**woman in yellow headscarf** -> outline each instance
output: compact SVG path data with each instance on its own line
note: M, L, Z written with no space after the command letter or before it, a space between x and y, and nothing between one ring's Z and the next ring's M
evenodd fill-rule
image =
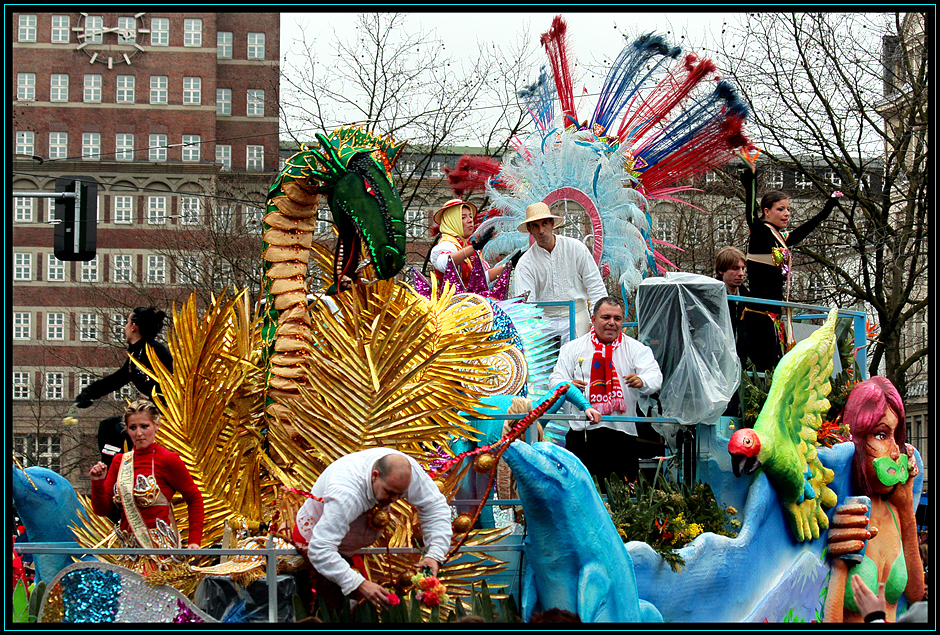
M473 204L459 199L454 199L445 203L434 215L433 220L440 228L440 240L432 249L429 257L439 281L443 281L448 259L453 261L464 283L468 283L473 264L473 259L480 257L476 252L482 249L495 233L495 228L488 229L483 235L472 240L468 240L474 229L474 219L477 209ZM492 268L481 258L481 263L488 274L487 281L493 281L503 272L504 265Z

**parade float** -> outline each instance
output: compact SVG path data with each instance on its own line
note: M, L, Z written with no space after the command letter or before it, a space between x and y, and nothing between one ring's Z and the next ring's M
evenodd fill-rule
M525 572L517 588L493 588L497 599L512 594L516 602L500 604L503 620L557 608L572 611L585 622L821 621L831 575L827 533L836 506L852 494L852 443L820 447L820 428L828 411L838 311L782 359L755 426L728 434L714 420L684 423L698 428L697 473L731 531L685 531L688 543L666 557L647 542L625 541L631 500L664 511L653 519L661 541L675 534L675 513L666 513L668 498L690 496L692 489L602 487L608 506L584 466L549 433L546 442L524 443L526 430L569 395L571 385L546 386L551 362L537 307L507 295L511 266L492 287L478 271L466 287L452 269L442 284L411 272L408 284L396 279L404 265L404 213L391 171L404 144L353 128L341 128L290 158L270 189L264 221L263 298L253 303L244 292L222 293L201 309L194 298L173 310L172 373L157 363L152 374L161 387L161 444L180 455L205 497L205 544L256 546L272 535L284 552L275 565L281 574L307 565L289 549L293 517L319 473L340 456L373 446L395 447L422 463L450 501L473 494L480 500L455 511L451 558L437 576L447 602L433 610L415 603L415 566L423 543L416 513L403 501L392 506L383 535L365 560L373 580L412 602L400 620L453 619L475 605L480 586L507 567L498 546L513 529L479 522L486 515L501 461L510 467L525 515L525 541L519 548ZM498 229L485 254L498 255L526 247L524 234L514 231L531 202L575 201L591 219L595 262L628 302L637 297L645 278L666 273L667 262L652 239L652 200L675 198L681 180L707 172L752 148L742 132L747 110L730 84L717 79L715 65L649 34L627 45L613 65L593 114L582 122L575 109L564 21L557 18L543 40L552 68L522 94L538 126L501 164L462 162L453 175L466 188L482 188L493 202L480 227ZM37 578L45 584L32 613L42 622L206 622L245 619L244 602L213 618L193 601L205 581L226 580L237 589L259 583L269 563L253 556L164 560L144 576L140 557L98 555L73 564L68 555L37 555ZM13 465L13 497L32 541L94 549L111 544L111 527L55 472ZM320 197L327 197L337 234L333 254L311 240ZM915 451L910 478L915 508L923 481L921 457ZM725 384L712 400L726 403L739 378L721 376ZM719 310L713 319L717 332L729 331L728 314ZM324 289L309 288L311 278L328 282Z

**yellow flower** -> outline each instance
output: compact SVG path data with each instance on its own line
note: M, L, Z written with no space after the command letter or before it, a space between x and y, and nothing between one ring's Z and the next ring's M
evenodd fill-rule
M733 515L735 515L739 512L732 506L728 506L726 509L727 513Z

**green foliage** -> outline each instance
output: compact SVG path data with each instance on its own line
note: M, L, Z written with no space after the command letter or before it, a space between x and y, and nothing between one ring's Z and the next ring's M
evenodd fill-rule
M31 588L27 588L23 580L19 579L14 587L12 599L12 610L11 621L17 623L32 623L38 620L40 604L46 588L46 583L41 581L32 585Z
M759 376L753 362L747 359L746 366L742 368L741 388L742 394L743 420L743 427L753 428L759 414L767 398L772 381L773 374L772 370L766 372L763 378Z
M677 551L705 531L734 538L741 523L732 517L738 512L733 507L720 507L709 485L705 483L679 484L670 481L658 468L652 482L648 482L641 472L636 484L635 492L631 492L631 485L615 475L604 481L612 519L624 542L635 541L647 542L669 565L677 573L686 564Z
M28 617L28 593L24 582L21 578L15 585L13 594L12 603L13 612L11 621L19 623L26 622Z

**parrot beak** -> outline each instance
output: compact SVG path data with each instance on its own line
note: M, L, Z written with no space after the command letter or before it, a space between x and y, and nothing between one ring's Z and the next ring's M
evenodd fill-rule
M751 475L762 465L756 456L748 456L741 454L737 454L732 456L732 469L735 476L740 477L742 473L745 475Z

